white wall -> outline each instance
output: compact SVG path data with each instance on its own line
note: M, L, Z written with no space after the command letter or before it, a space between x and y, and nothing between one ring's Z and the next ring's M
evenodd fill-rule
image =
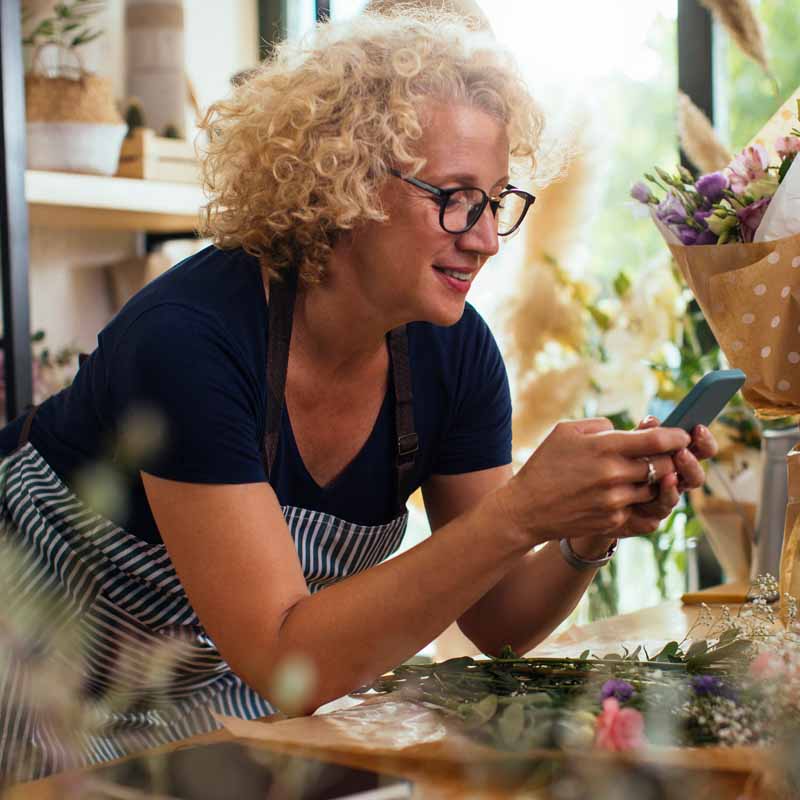
M46 331L48 344L53 350L72 343L87 352L94 348L97 333L114 313L105 265L136 253L137 239L136 234L87 231L62 231L33 227L30 239L31 267L30 271L31 329ZM184 19L187 72L201 104L206 105L227 91L230 76L241 69L255 65L258 55L257 0L184 0ZM115 97L124 101L125 40L124 35L124 0L108 0L106 14L105 35L85 47L83 53L87 69L112 79Z

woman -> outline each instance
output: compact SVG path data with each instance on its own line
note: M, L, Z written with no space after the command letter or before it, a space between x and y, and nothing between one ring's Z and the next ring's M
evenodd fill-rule
M140 292L103 331L72 387L2 432L5 476L6 537L21 561L11 576L15 611L31 613L46 598L58 612L39 616L33 648L21 645L3 677L8 734L0 772L24 761L33 775L101 759L217 727L210 711L255 718L290 703L279 677L293 665L306 665L309 682L292 710L310 711L412 656L454 620L485 653L533 648L570 612L619 537L652 532L678 500L678 486L699 486L704 476L696 458L713 454L711 434L657 428L615 433L607 419L560 423L517 475L512 477L509 391L502 359L485 323L465 301L471 283L504 236L520 226L533 198L509 185L510 162L533 170L541 117L498 44L444 15L399 18L368 15L349 23L321 25L313 44L289 45L208 114L204 175L210 198L205 221L217 244L184 262ZM70 747L48 710L22 701L21 683L34 666L65 662L56 635L70 624L81 633L78 667L80 693L95 722L70 725ZM390 562L406 528L406 498L421 485L434 536ZM153 419L163 432L149 451L130 431ZM166 647L165 668L145 668ZM99 494L92 473L116 490Z

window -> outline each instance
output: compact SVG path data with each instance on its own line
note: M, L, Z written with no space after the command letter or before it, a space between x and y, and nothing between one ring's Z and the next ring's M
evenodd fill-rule
M584 255L582 267L593 274L610 278L622 269L634 271L655 258L664 259L664 245L649 219L634 216L629 201L629 187L655 164L672 167L677 159L675 111L677 76L677 0L620 0L614 3L592 3L582 0L530 4L478 1L500 40L514 50L533 92L543 104L550 125L556 130L574 123L585 129L590 171L597 174L593 219L573 221L582 241L591 243Z
M746 145L785 100L800 85L800 51L796 45L800 40L800 16L797 12L797 0L759 0L753 4L754 10L761 22L766 44L769 64L778 82L777 91L775 85L759 66L746 56L719 28L715 29L716 51L718 62L715 77L715 115L721 137L732 150L737 150Z
M367 0L330 0L330 9L331 19L339 19L353 16L360 12L367 4Z

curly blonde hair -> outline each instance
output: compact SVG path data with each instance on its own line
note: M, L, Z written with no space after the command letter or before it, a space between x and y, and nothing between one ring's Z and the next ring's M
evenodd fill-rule
M201 126L209 141L201 157L203 181L209 200L203 211L204 232L221 248L240 248L257 257L273 276L293 265L299 269L301 282L306 286L320 281L337 235L367 221L386 221L376 193L393 167L415 175L426 162L414 149L423 132L425 101L469 103L500 119L507 127L512 163L534 170L543 120L512 60L490 35L476 31L450 12L404 10L401 14L367 13L346 22L322 23L308 39L279 45L272 57L233 90L230 97L211 105Z

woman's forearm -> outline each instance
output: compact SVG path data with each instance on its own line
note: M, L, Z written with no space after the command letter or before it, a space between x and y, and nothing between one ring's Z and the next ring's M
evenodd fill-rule
M437 531L436 535L399 556L299 601L287 614L279 631L277 654L256 686L269 696L270 674L283 658L300 655L312 663L316 679L304 710L309 710L350 691L390 669L419 651L496 584L532 545L525 536L513 531L498 533L497 526L500 510L493 494L488 496L471 510Z
M485 653L496 655L508 644L519 654L529 651L547 637L573 610L596 574L596 569L577 570L568 564L560 553L558 541L551 541L539 550L528 553L483 597L459 619L459 627ZM584 557L596 558L607 549L611 540L602 538L598 553L580 553Z

